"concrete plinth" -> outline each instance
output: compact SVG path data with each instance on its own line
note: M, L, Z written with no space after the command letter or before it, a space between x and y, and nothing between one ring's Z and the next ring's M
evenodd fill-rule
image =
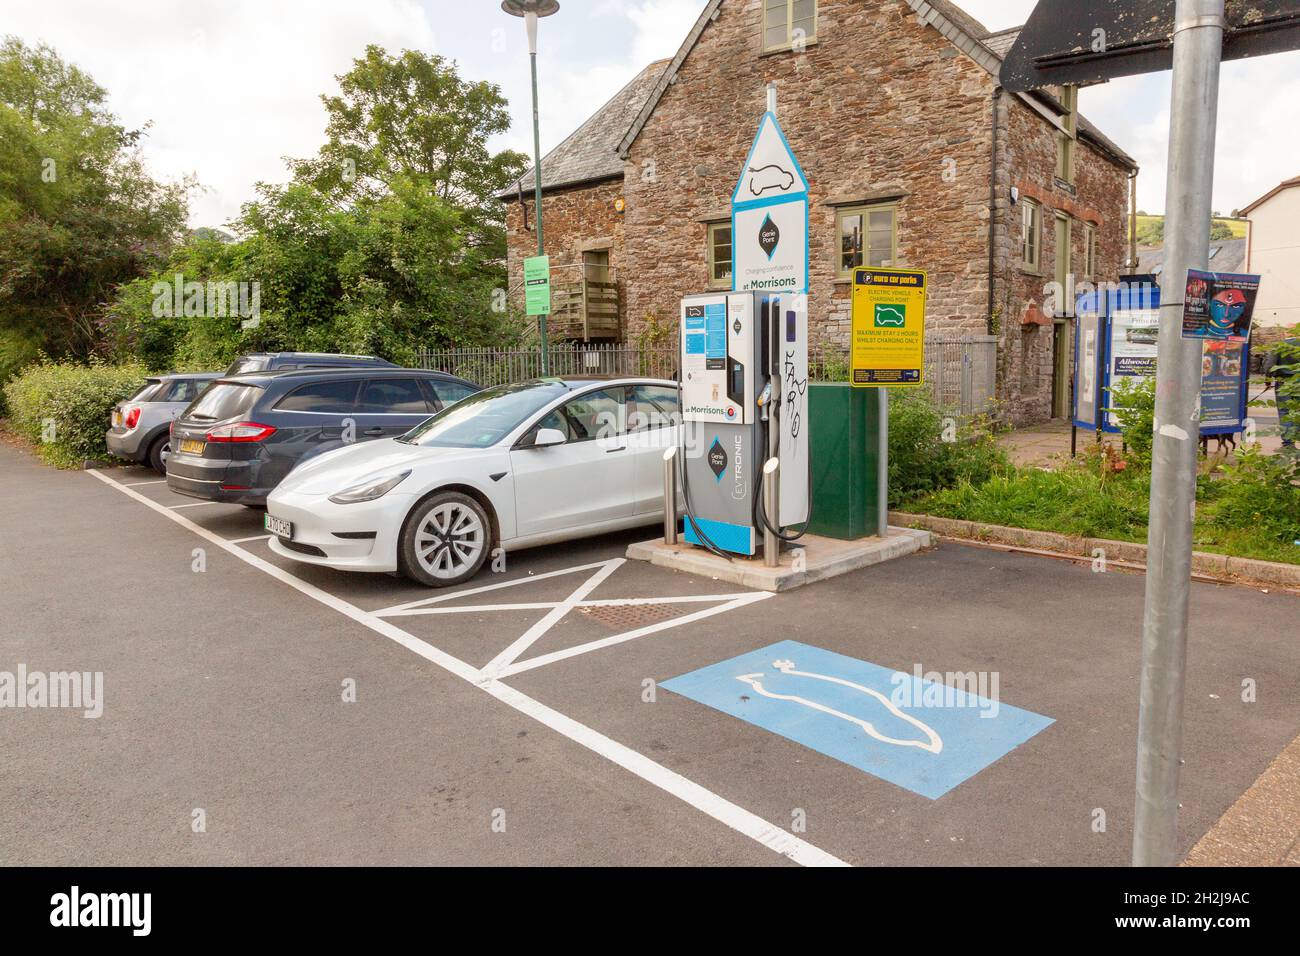
M759 590L775 592L787 590L913 553L931 545L931 535L925 531L890 526L887 538L872 537L848 541L808 535L793 545L787 545L777 568L766 567L761 556L750 559L739 557L727 560L689 544L667 545L660 539L629 545L626 554L627 558L704 576Z

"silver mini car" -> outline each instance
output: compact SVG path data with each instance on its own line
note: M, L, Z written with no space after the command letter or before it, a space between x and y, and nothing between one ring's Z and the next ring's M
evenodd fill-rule
M221 373L215 372L176 373L149 377L144 385L128 399L118 403L111 413L111 426L106 434L107 449L112 455L151 466L160 474L166 474L165 462L169 449L170 426L173 419L191 403Z

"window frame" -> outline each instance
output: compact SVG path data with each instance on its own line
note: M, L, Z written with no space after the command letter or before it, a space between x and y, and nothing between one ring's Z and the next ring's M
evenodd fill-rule
M784 0L785 8L785 40L769 46L767 40L769 29L768 18L771 0L760 0L761 6L760 48L764 53L790 50L796 45L793 35L794 25L794 7L796 0ZM819 13L817 0L811 0L813 6L812 31L803 38L801 45L805 46L818 42Z
M870 227L870 214L874 212L889 212L891 216L891 245L888 265L874 268L897 268L898 258L898 217L899 201L894 200L856 204L837 207L835 219L835 236L833 247L835 258L836 280L851 281L853 277L853 271L858 268L873 268L869 263L870 253L869 239ZM842 223L845 217L859 215L863 217L864 239L867 243L862 250L864 260L861 264L845 268L843 264L843 235Z
M550 416L558 414L566 423L566 441L551 447L557 447L581 444L592 441L625 438L629 433L627 416L628 390L624 385L602 385L574 395L565 396L563 400L540 413L530 426L524 431L515 447L524 448L532 447L538 432ZM569 409L573 403L588 399L602 393L608 393L611 398L616 397L620 408L620 419L617 433L605 435L598 434L578 437L574 428L574 418Z
M732 221L728 219L706 223L706 261L708 272L708 281L706 286L710 289L729 290L733 288L734 280L734 233ZM715 256L716 251L714 237L717 229L726 228L731 234L731 238L727 245L731 250L730 266L729 275L724 279L715 278L715 267L717 263Z
M1021 211L1020 246L1020 264L1022 271L1041 275L1042 231L1043 224L1042 205L1038 200L1024 196L1020 201L1022 206ZM1032 257L1026 256L1026 247L1030 244L1027 240L1032 236ZM1030 215L1030 223L1026 222L1026 215Z
M322 379L311 382L305 382L290 388L276 400L271 410L282 413L297 414L328 415L351 415L356 414L363 378L357 377L342 379ZM282 403L309 389L331 384L350 384L353 388L351 407L347 411L285 408Z
M427 390L421 386L422 377L412 375L405 377L395 376L365 379L358 390L353 404L358 415L389 415L408 416L421 414L432 415L439 410L435 402L431 401ZM388 382L412 382L426 407L423 411L370 411L363 400L367 390L373 385Z
M625 399L625 408L632 403L640 404L642 400L636 397L638 390L645 389L660 389L672 395L673 412L669 414L667 420L652 424L647 423L638 427L633 427L632 417L634 413L625 411L626 427L626 433L630 435L646 433L664 428L675 427L681 424L682 420L679 391L669 386L649 383L639 383L628 386ZM653 399L644 400L653 404Z
M1090 223L1085 223L1085 257L1084 266L1085 278L1090 281L1096 278L1096 226Z
M1075 173L1078 133L1077 119L1078 113L1078 86L1068 85L1062 88L1061 103L1065 110L1062 120L1063 129L1057 132L1057 154L1054 175L1057 180L1071 186L1075 185Z

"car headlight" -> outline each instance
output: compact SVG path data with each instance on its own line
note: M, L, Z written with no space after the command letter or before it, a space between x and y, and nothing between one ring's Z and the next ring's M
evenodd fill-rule
M329 497L330 502L342 504L365 502L380 498L411 474L409 469L400 473L369 478L358 484L345 489L336 494Z

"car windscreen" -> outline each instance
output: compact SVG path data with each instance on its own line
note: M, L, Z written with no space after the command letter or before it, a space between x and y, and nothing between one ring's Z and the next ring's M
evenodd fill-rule
M265 370L270 363L266 357L244 356L235 360L225 372L228 377L248 372Z
M207 421L222 421L244 415L253 405L262 391L260 387L227 382L217 382L206 389L185 411L182 417L186 419L197 419Z
M530 382L489 388L469 396L435 415L401 437L400 441L426 447L452 447L481 448L493 445L558 397L566 393L564 386L557 383Z

